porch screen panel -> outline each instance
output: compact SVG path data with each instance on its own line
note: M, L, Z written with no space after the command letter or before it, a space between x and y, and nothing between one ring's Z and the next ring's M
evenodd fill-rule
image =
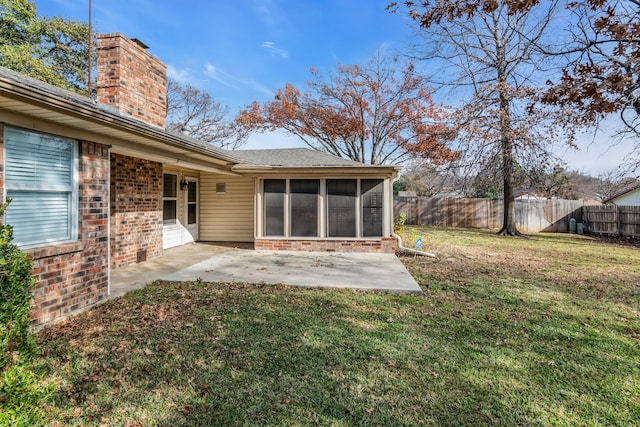
M381 237L383 233L383 217L384 213L383 208L384 192L383 179L363 179L361 182L362 206L362 233L363 237Z
M30 246L76 240L77 236L77 142L66 138L6 127L4 132L5 160L4 176L7 196L13 199L6 212L6 222L14 227L14 243L23 246Z
M318 201L320 185L319 180L300 180L292 179L290 182L290 210L291 236L298 237L318 237Z
M285 232L285 210L286 180L282 179L266 179L264 182L264 214L265 236L284 236Z
M327 211L328 237L356 237L356 211L357 181L355 180L327 180L327 197L328 207Z

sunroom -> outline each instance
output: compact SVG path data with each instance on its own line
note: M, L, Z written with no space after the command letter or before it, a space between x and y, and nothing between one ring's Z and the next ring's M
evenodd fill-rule
M398 172L395 166L377 166L365 165L307 149L285 149L281 150L259 150L234 152L237 157L253 163L236 165L233 169L255 177L255 210L254 241L256 249L281 249L339 251L393 251L392 226L392 180Z

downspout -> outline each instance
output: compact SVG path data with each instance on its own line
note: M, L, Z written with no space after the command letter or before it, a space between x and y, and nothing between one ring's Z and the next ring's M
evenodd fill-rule
M401 237L393 232L391 234L398 242L398 248L403 252L430 257L435 258L437 258L435 254L403 246Z
M403 252L412 254L436 258L435 254L403 246L402 238L398 235L394 233L394 226L395 222L394 215L394 208L393 197L394 199L393 190L393 184L398 178L397 176L391 180L391 190L390 194L391 204L391 220L392 218L391 227L391 236L397 240L398 244L398 249Z
M107 161L108 165L107 170L107 209L109 214L107 224L107 274L107 295L111 297L111 255L111 245L112 241L111 230L111 182L112 175L111 166L111 146L108 146L107 151Z

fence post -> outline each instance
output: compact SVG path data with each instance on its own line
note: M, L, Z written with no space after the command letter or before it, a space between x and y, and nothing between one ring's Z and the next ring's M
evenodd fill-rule
M622 236L622 232L621 213L621 207L617 205L614 204L615 208L617 224L618 232L619 236Z

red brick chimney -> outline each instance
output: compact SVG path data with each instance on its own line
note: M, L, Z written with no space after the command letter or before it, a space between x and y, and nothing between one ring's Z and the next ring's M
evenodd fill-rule
M129 39L119 33L98 35L97 49L98 53L97 66L98 71L97 82L97 101L116 108L123 114L128 115L152 125L166 128L166 120L167 103L166 94L166 65L146 51L148 46L136 39Z

